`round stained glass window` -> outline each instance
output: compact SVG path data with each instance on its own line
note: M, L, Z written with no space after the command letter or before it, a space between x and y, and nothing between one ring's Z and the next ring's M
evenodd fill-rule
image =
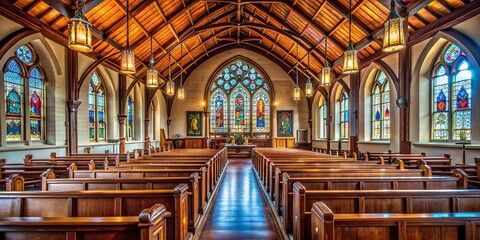
M460 55L461 53L461 49L457 46L455 44L451 44L446 50L444 54L444 58L445 62L450 63L454 62Z
M34 58L33 53L31 48L26 45L22 45L17 49L15 53L18 58L24 63L26 64L30 64L33 63Z

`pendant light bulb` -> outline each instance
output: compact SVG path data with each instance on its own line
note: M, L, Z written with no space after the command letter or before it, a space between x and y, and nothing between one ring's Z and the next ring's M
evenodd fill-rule
M309 70L310 58L310 53L308 53L307 59L308 57L307 64L307 71L304 72L309 76L307 78L306 86L305 91L306 98L307 97L312 97L313 95L313 84L312 84L310 75L308 75L308 68Z
M150 46L151 56L149 68L148 67L146 78L146 86L151 88L160 86L159 85L159 79L158 72L154 67L154 62L152 46L153 36L151 36L150 42Z
M181 43L180 48L181 46L181 50L180 67L181 67L180 72L180 86L177 92L178 99L185 99L185 89L183 87L183 67L182 63L183 57L183 47Z
M169 78L168 82L166 84L166 94L170 96L173 96L175 93L175 85L171 78L171 68L170 53L168 59Z
M321 72L321 85L324 86L329 86L331 81L331 69L328 63L328 39L326 39L325 46L325 62Z

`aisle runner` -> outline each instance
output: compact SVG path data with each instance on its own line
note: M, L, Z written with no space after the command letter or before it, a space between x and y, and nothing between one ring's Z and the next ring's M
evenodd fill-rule
M202 231L200 239L205 240L220 239L224 240L241 239L280 239L278 234L261 192L256 182L252 166L251 161L241 160L229 160L227 171L225 177L217 195Z

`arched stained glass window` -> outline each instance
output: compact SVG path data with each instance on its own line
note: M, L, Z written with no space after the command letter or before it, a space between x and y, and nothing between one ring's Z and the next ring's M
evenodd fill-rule
M321 139L325 139L328 137L326 136L327 124L328 115L327 108L327 102L326 102L324 97L323 96L320 98L319 107L319 138Z
M432 131L431 138L433 141L464 140L471 140L471 114L472 104L471 100L472 90L472 72L468 60L461 49L454 44L448 44L442 54L439 56L431 78L432 82L431 98L433 103L431 119L432 123Z
M29 45L23 45L17 48L12 58L6 64L4 68L4 83L6 135L7 142L18 141L37 141L45 139L44 135L45 115L45 84L46 80L42 70L38 63L38 57L33 48ZM29 132L29 134L25 134L24 130Z
M42 133L43 117L44 111L43 109L45 104L44 97L44 85L43 76L40 70L36 66L30 70L29 87L29 96L30 118L30 136L31 140L42 140L43 131Z
M390 137L390 92L389 83L387 78L383 71L378 71L371 91L372 111L371 117L372 127L372 140L388 140Z
M209 101L210 117L210 133L215 134L241 133L264 134L269 134L271 130L270 125L271 98L269 92L270 86L265 80L263 75L252 65L240 59L238 59L226 65L216 77L214 82L210 85L210 97Z
M89 114L89 138L91 142L104 141L106 140L106 118L105 120L106 106L105 102L106 100L106 93L104 89L102 80L96 72L93 73L89 86L88 96Z
M339 101L340 101L340 139L348 139L349 135L349 110L348 95L344 90L341 94Z
M254 113L253 117L252 115L254 132L269 132L270 130L270 108L266 106L270 106L270 99L266 90L262 89L260 89L260 90L256 92L253 98L253 115Z
M230 120L230 127L231 125L230 131L236 133L242 133L250 131L250 94L243 86L239 85L230 93L230 109L231 113Z
M127 140L132 140L134 137L134 115L133 96L131 95L129 95L127 99L127 125L126 129L127 133Z
M23 72L19 63L15 59L11 59L7 64L7 68L4 75L5 83L4 87L5 91L6 115L6 135L7 141L18 141L23 140L23 105L24 77L25 73Z

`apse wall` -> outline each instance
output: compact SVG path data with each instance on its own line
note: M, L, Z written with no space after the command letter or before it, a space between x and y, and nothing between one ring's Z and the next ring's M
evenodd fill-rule
M227 61L236 56L242 56L249 59L259 65L266 73L272 82L275 96L275 98L272 102L278 103L273 109L271 116L273 119L273 136L276 137L276 110L294 110L294 134L296 138L297 129L308 129L308 105L305 97L302 91L302 97L300 101L293 101L293 95L294 81L277 65L266 57L257 53L248 50L240 49L233 49L214 56L198 66L187 78L184 85L186 97L183 101L175 98L170 116L171 122L168 135L172 138L178 133L185 138L187 125L186 118L186 111L204 111L202 104L204 100L204 95L208 82L216 70ZM206 136L205 127L204 128L203 136Z

